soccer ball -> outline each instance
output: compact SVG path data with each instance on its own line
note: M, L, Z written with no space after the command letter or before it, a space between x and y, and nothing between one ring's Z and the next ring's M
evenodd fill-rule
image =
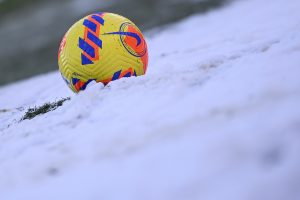
M59 69L63 78L71 90L77 93L85 89L88 84L92 81L100 82L106 85L110 82L125 77L138 76L146 74L148 62L148 52L146 42L141 32L135 24L129 20L119 15L111 13L96 13L87 16L75 23L66 33L61 42L58 53L58 61Z

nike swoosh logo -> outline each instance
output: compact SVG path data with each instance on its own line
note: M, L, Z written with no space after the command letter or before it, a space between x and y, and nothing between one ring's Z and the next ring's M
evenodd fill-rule
M122 35L132 37L136 39L137 43L136 47L137 45L138 47L141 43L141 39L139 35L135 33L131 32L112 32L110 33L106 33L103 35Z

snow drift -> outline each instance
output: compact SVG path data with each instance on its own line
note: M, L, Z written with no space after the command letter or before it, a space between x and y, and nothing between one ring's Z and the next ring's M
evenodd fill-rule
M48 74L0 88L0 200L21 199L86 199L90 200L109 199L201 199L205 200L222 199L254 199L269 200L284 199L295 200L300 198L300 111L299 107L300 97L300 30L299 0L285 0L270 1L250 0L237 2L223 9L203 15L196 15L173 25L164 30L156 29L151 31L148 38L150 61L147 76L123 79L113 82L106 87L99 84L90 84L86 91L78 95L72 94L62 80L58 72ZM27 108L41 105L70 96L71 100L55 110L30 120L19 121L24 114Z

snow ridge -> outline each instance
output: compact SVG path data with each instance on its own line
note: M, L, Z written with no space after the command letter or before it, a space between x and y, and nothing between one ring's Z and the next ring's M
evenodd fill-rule
M8 86L0 88L0 199L90 199L164 199L249 199L274 200L285 199L294 200L299 199L300 161L299 157L300 143L299 133L300 127L300 90L299 67L300 55L299 14L300 2L296 0L265 1L263 7L260 0L249 0L234 3L226 8L203 15L197 15L175 24L149 38L150 62L147 75L142 77L123 79L113 82L106 87L100 84L91 83L85 92L76 95L72 94L61 79L58 72L47 74ZM70 96L71 100L52 112L37 117L31 120L18 121L28 108Z

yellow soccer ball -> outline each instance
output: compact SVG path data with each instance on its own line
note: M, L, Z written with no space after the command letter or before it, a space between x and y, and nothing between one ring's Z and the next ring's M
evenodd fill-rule
M125 77L145 75L148 63L148 52L146 42L141 32L135 24L129 20L119 15L111 13L96 13L87 16L75 23L66 33L61 42L58 53L58 61L59 69L63 78L71 90L77 93L85 89L88 84L92 81L100 82L105 85L112 81Z

